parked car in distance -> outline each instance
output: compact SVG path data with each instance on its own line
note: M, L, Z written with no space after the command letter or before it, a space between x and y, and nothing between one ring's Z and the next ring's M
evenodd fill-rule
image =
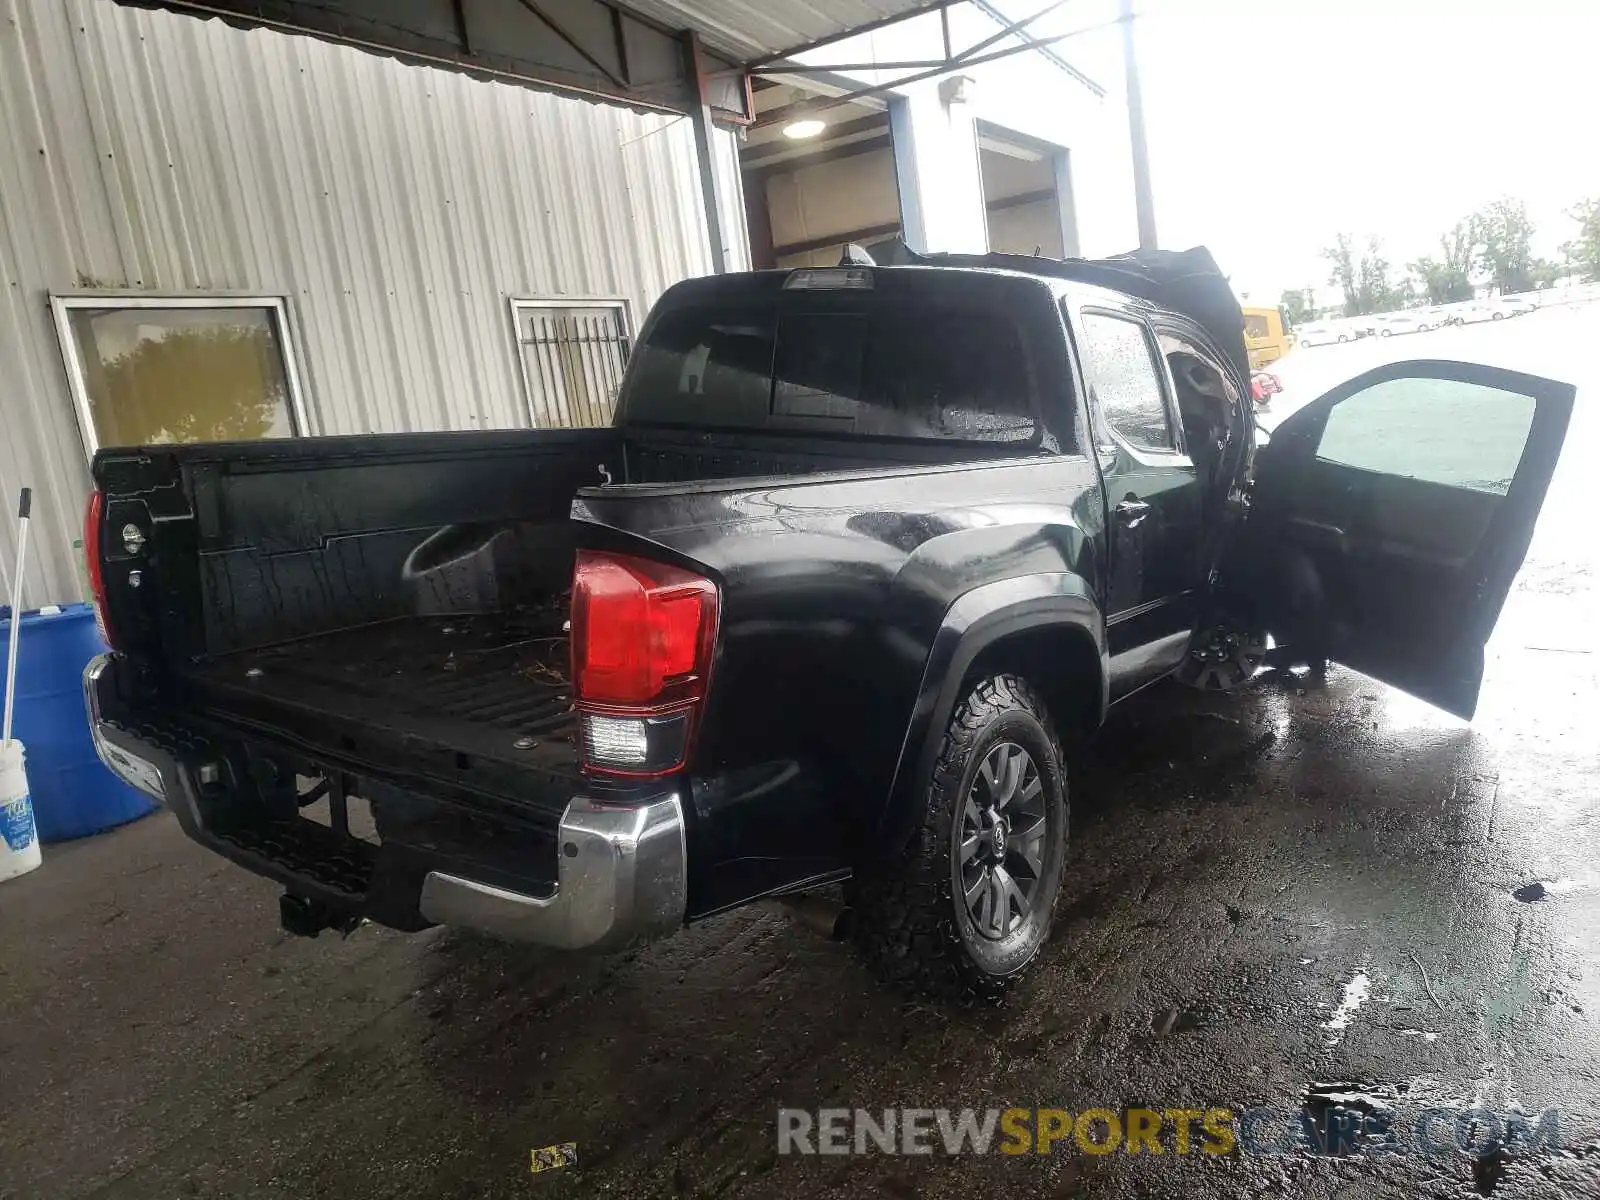
M1505 317L1523 315L1536 311L1539 306L1536 300L1522 295L1498 296L1490 304L1490 319L1504 319Z
M1296 334L1297 344L1303 347L1348 342L1356 335L1350 330L1327 322L1314 322L1298 327Z
M1490 320L1493 314L1490 303L1486 301L1468 301L1451 305L1448 311L1447 324L1460 325Z
M1387 337L1396 334L1422 332L1435 328L1442 324L1442 319L1430 316L1426 311L1410 311L1379 314L1374 319L1374 327L1378 336Z

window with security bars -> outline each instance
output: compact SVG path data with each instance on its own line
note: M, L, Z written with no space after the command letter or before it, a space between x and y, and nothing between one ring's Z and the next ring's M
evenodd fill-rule
M515 298L511 304L531 421L535 428L605 427L611 424L630 348L628 309L624 299L547 301Z

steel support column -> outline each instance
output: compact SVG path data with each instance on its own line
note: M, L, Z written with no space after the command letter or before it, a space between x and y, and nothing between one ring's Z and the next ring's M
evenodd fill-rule
M688 30L682 35L687 69L693 92L689 115L693 127L697 161L714 273L726 273L729 269L727 243L723 226L723 213L715 161L714 128L703 53L698 33Z
M1126 81L1126 90L1139 244L1141 249L1152 249L1158 246L1149 159L1137 62L1134 28L1133 0L1121 0L1121 18Z
M1058 218L1060 224L1062 253L1063 257L1077 257L1081 255L1070 149L1059 149L1052 157L1052 162Z

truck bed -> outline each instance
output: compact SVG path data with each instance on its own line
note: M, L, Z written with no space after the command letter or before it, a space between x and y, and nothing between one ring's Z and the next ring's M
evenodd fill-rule
M295 714L346 714L393 739L448 748L468 767L473 757L567 773L573 766L572 736L575 726L568 683L567 639L563 630L565 598L536 610L499 614L410 616L222 655L188 668L189 680L222 706L256 721L291 720Z

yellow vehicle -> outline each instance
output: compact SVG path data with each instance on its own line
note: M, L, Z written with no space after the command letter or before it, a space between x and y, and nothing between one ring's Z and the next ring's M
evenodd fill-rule
M1261 369L1286 355L1290 347L1291 324L1281 308L1253 307L1242 307L1246 345L1251 370Z

